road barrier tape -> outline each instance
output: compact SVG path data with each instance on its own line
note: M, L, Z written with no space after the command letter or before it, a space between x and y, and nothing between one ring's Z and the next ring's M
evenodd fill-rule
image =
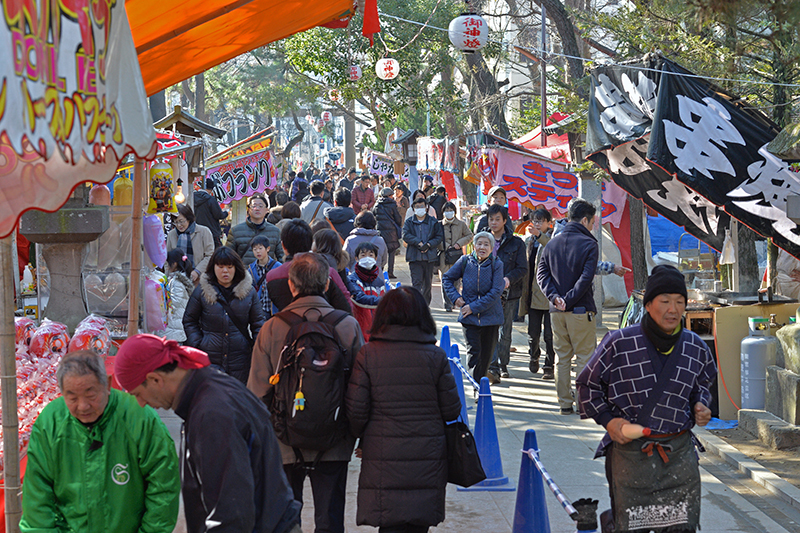
M528 449L530 450L521 450L523 454L528 455L542 475L544 480L559 502L567 513L573 520L577 517L578 513L567 498L556 484L545 468L538 456L539 450Z

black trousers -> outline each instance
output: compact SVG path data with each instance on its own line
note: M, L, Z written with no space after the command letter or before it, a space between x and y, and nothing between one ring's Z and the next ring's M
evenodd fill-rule
M412 286L421 292L427 304L430 306L432 296L431 292L433 275L437 263L425 261L411 261L409 265L412 283Z
M417 526L408 524L404 524L399 526L379 527L379 533L428 533L430 527L424 526Z
M308 470L302 466L291 464L284 465L284 470L291 486L296 500L303 503L303 486L306 475L310 478L314 504L315 520L315 533L344 533L344 515L348 461L320 461L314 470ZM304 463L308 467L313 463Z
M395 251L397 250L390 250L392 251L388 251L388 264L387 271L390 276L394 276L394 269L396 256Z
M545 310L529 309L528 316L528 328L527 332L529 347L529 352L531 360L539 361L541 354L540 344L539 340L543 328L546 348L546 353L543 368L553 370L555 362L555 354L553 346L553 335L549 311Z
M475 367L473 374L474 379L479 383L482 377L486 375L490 363L498 340L498 335L499 325L485 326L478 326L462 324L468 356L468 365Z

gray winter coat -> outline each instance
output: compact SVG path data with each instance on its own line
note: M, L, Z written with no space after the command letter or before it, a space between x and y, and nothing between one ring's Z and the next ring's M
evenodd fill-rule
M357 498L357 524L378 527L397 526L406 523L419 526L435 526L445 519L445 491L447 480L446 444L444 433L444 422L457 419L461 404L445 352L435 345L435 336L407 326L390 326L385 332L374 334L357 355L346 397L347 412L352 433L361 438L362 459Z
M284 254L281 246L280 231L277 226L264 220L261 225L254 224L248 216L246 222L233 226L230 231L227 239L226 246L234 249L239 255L245 265L249 265L255 258L249 245L250 241L257 235L264 235L269 239L271 247L269 255L281 262Z

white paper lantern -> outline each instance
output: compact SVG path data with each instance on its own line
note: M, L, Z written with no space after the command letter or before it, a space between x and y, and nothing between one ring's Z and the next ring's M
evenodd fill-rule
M321 115L321 120L326 124L332 121L333 116L331 112L329 111L324 111Z
M330 89L328 92L328 99L333 102L338 102L340 98L339 91L336 89Z
M359 80L362 76L362 68L358 65L351 65L349 68L348 74L350 81L355 81Z
M378 60L375 66L376 74L381 80L390 80L396 78L399 72L400 65L396 59L390 58L384 58L379 60Z
M315 121L313 116L309 114L305 116L307 123L312 124L314 124Z
M488 39L488 26L486 22L480 15L474 14L465 14L453 19L449 25L448 32L449 38L454 47L462 51L469 52L473 52L481 49L486 46Z
M316 123L316 127L319 129L321 129L325 126L325 122L324 121L321 117L320 119L318 119Z

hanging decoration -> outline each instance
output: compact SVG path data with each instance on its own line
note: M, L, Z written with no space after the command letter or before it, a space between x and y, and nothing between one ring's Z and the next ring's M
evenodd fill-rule
M398 61L393 58L385 58L378 60L375 66L376 74L381 80L391 80L397 77L400 66Z
M314 118L311 114L307 114L305 118L308 124L313 124L315 123L315 119Z
M173 172L172 168L167 162L158 162L153 164L150 170L150 176L149 199L147 213L152 214L168 212L173 213L177 213L177 207L173 197L174 195Z
M359 80L362 76L362 68L358 65L351 65L349 68L348 75L350 81L355 81Z
M326 124L332 121L333 117L332 113L329 111L324 111L321 115L321 120Z
M453 46L459 50L470 53L481 49L486 46L488 39L488 26L486 22L480 15L474 14L464 14L452 20L448 29L448 35Z
M340 99L340 94L338 90L339 89L330 89L328 92L328 99L332 102L338 102Z

